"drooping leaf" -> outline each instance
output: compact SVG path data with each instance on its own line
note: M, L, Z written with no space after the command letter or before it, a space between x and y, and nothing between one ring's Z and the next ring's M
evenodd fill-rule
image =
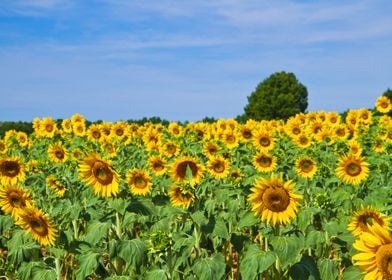
M77 278L80 279L84 279L89 275L93 273L97 268L99 263L99 253L94 252L90 251L88 251L84 253L83 252L77 256L78 263L77 274Z
M271 251L262 251L255 243L246 247L243 258L240 262L240 272L243 279L250 279L248 280L256 279L258 275L269 269L271 265L275 263L277 257L275 253Z
M93 221L88 225L84 239L84 240L92 245L95 245L101 241L106 236L110 226L110 223L106 222Z
M203 258L196 261L192 268L198 279L214 280L223 279L223 277L225 273L225 269L226 265L225 263L224 256L223 255L219 253L215 253L209 257Z

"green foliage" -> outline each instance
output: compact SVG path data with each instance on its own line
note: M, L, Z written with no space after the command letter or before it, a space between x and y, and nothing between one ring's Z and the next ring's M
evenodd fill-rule
M244 117L246 119L264 120L282 119L286 119L298 113L305 112L308 105L308 93L306 87L299 82L294 74L282 71L273 74L259 84L256 89L248 98L248 104L244 107L245 112ZM239 117L240 121L243 117Z

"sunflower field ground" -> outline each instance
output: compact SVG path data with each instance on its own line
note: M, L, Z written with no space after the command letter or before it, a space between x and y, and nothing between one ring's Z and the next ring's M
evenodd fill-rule
M286 121L248 121L242 125L231 119L221 119L213 123L194 122L183 125L173 122L168 125L147 123L140 125L123 121L86 124L84 116L76 114L58 123L50 117L33 120L33 134L9 130L0 141L0 279L228 279L359 280L392 279L392 236L389 225L392 208L391 162L392 138L391 103L379 99L375 110L350 110L344 118L336 112L313 112L297 115Z

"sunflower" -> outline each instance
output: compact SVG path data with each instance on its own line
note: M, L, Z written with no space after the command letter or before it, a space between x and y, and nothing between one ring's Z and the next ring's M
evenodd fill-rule
M128 125L126 122L122 121L117 121L119 122L114 123L111 128L110 136L115 139L121 140L128 136Z
M363 150L363 149L360 144L355 139L351 139L348 143L349 147L349 153L355 155L360 156L362 154Z
M274 148L275 140L269 133L265 132L260 132L258 133L257 133L253 139L254 139L254 143L256 147L265 151L268 151Z
M75 122L77 123L73 123L72 128L73 128L73 132L75 136L82 137L86 135L86 124L83 122Z
M166 170L166 162L162 157L158 156L153 156L148 159L148 163L150 168L153 172L157 176L165 174Z
M64 196L66 189L65 185L54 175L49 175L46 179L46 184L58 195L56 196L62 197Z
M57 127L56 123L52 118L48 117L49 118L43 118L40 123L39 136L50 138L53 138L57 131Z
M316 172L317 170L317 166L314 160L308 157L304 157L297 160L296 159L295 165L298 175L304 178L312 178Z
M114 196L118 193L119 189L119 181L120 177L118 173L113 169L109 162L102 159L96 154L90 154L83 160L79 164L79 177L89 185L93 188L95 194L103 197L107 197Z
M102 133L101 126L98 124L93 124L91 125L90 125L87 131L87 139L94 142L99 142L104 136L103 131Z
M355 212L352 218L350 223L347 228L353 235L358 237L365 232L369 232L369 227L376 223L385 229L388 230L391 218L384 215L375 209L371 207L363 207L360 211Z
M71 120L67 119L64 119L61 124L62 130L66 133L71 133L72 131L72 124Z
M210 157L215 155L220 149L219 145L213 142L206 142L203 147L203 152L205 156Z
M338 139L345 140L349 135L349 131L346 125L344 124L338 124L338 125L334 127L334 134Z
M175 137L178 137L182 135L183 133L182 125L181 127L178 123L174 122L171 122L168 127L168 129L171 135Z
M0 188L0 205L1 209L4 213L9 214L13 217L16 218L21 209L22 209L33 204L33 202L30 196L30 192L22 187L15 185L7 185L4 187Z
M369 173L368 163L364 161L364 157L358 156L359 155L347 154L349 155L342 156L339 160L338 165L336 169L336 173L339 178L344 182L350 184L357 185L359 184L368 177Z
M243 175L240 169L238 168L231 170L230 175L229 173L229 178L231 182L234 186L238 186L241 185L243 177Z
M182 156L184 157L177 158L172 165L171 170L171 176L174 181L179 182L190 180L190 184L193 186L199 183L203 176L204 170L204 166L200 165L197 159L189 156Z
M168 193L170 200L171 204L176 207L181 207L185 209L188 209L193 202L194 204L195 198L195 196L191 188L187 188L184 186L176 185L172 185L169 190Z
M5 154L7 152L8 148L6 142L2 140L0 140L0 154Z
M261 151L254 156L252 162L257 171L262 172L271 172L276 169L277 161L276 157L265 152Z
M16 137L16 138L18 142L21 147L27 147L29 144L29 140L27 134L24 132L17 132Z
M285 130L287 134L290 138L294 138L302 133L303 129L302 124L301 122L295 119L290 120L292 121L288 121L285 127Z
M230 149L232 149L238 147L239 144L238 139L239 141L237 134L233 131L229 130L223 134L223 141L226 147Z
M299 205L299 201L302 199L302 195L293 192L294 183L290 180L286 182L283 181L282 174L278 177L272 175L270 179L266 178L259 179L251 189L251 193L248 197L249 202L255 215L259 217L262 221L272 225L288 224L297 214Z
M170 158L170 157L179 155L180 150L178 144L175 143L171 141L167 141L163 146L162 148L163 154Z
M12 184L17 184L18 182L22 182L25 180L25 176L24 167L20 159L16 157L12 157L8 158L4 158L0 159L0 180L3 185Z
M294 138L293 139L293 143L297 145L299 147L303 149L307 148L308 147L313 143L311 138L305 133L302 133Z
M72 125L73 125L77 124L82 123L84 124L86 121L85 119L81 114L77 113L71 116L71 118Z
M144 196L150 193L152 189L152 185L151 178L147 172L144 170L135 168L127 172L126 178L128 185L132 194L137 195L142 195Z
M68 158L67 151L65 147L60 143L53 143L49 145L48 149L48 153L49 157L52 161L57 163L61 163L65 162Z
M375 105L378 112L379 111L381 113L387 113L391 110L392 106L390 100L387 96L380 96L376 101Z
M241 138L241 140L245 142L250 141L253 137L253 126L255 126L250 124L246 124L240 127L240 129L239 134Z
M26 231L31 233L33 239L38 242L43 246L54 245L55 241L57 237L57 230L54 226L51 220L48 216L44 214L42 210L32 207L26 207L19 213L19 217L16 221L16 224L22 227Z
M335 112L328 112L326 115L326 120L330 125L335 126L339 124L341 120L341 115L340 117L339 113Z
M354 265L358 266L361 271L365 273L364 280L387 280L392 279L392 268L391 264L392 254L392 236L389 230L381 226L377 223L375 223L369 227L369 232L365 232L353 243L353 247L360 252L356 254L352 257Z
M228 176L230 169L230 164L227 159L226 159L221 156L215 156L210 158L207 164L208 170L211 175L216 179L222 179Z

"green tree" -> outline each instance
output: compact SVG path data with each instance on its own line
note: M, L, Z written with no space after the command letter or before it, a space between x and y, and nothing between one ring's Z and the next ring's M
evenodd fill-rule
M392 103L392 90L388 88L383 94L383 96L387 96L390 100Z
M282 71L274 73L258 85L256 89L248 98L248 103L244 109L245 113L243 118L250 119L260 120L264 119L268 120L277 119L288 119L289 117L306 110L308 105L308 93L306 87L299 82L294 74Z

